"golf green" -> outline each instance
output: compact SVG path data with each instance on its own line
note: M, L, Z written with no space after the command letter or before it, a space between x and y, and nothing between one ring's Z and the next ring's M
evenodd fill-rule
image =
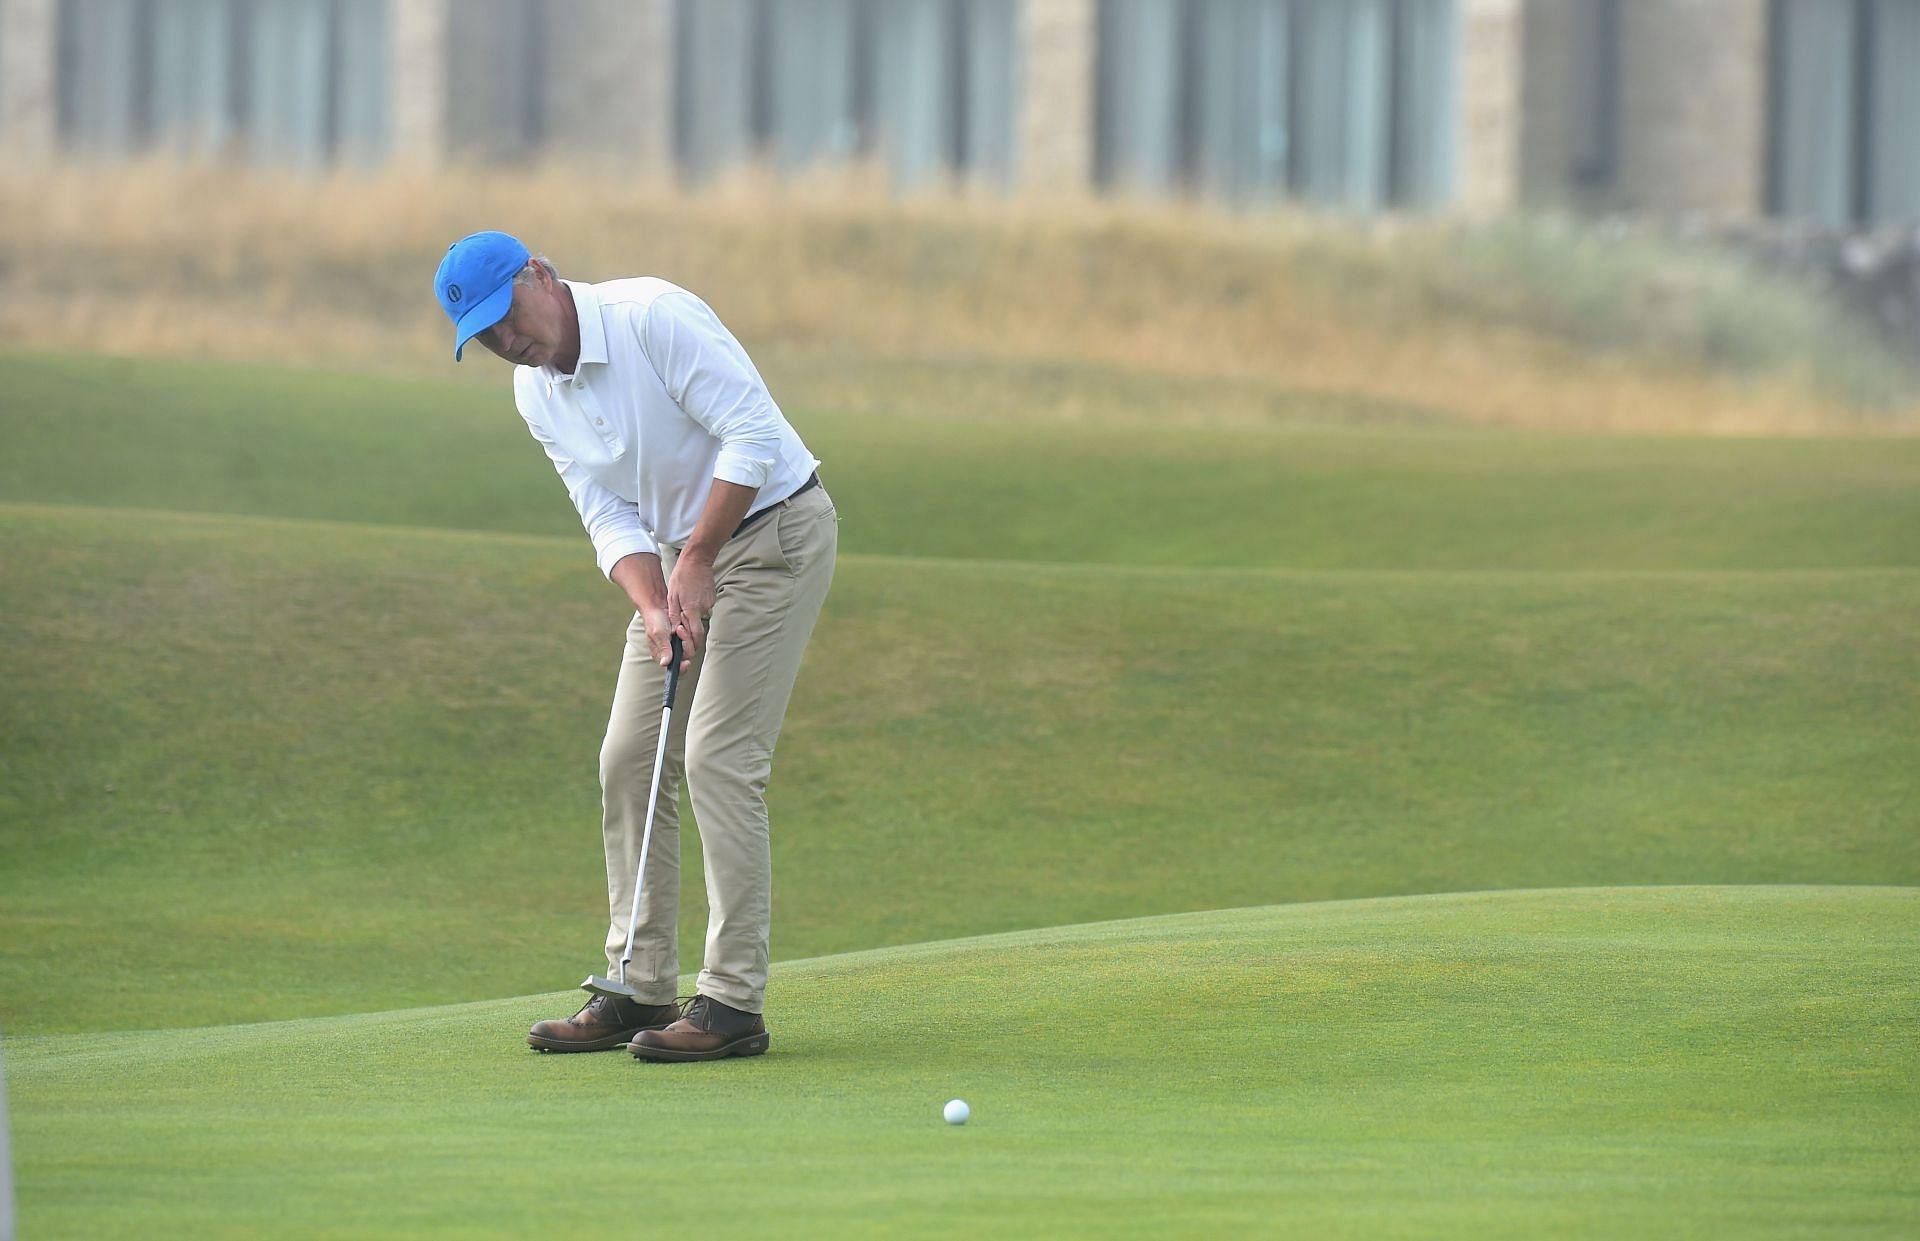
M1319 1236L1909 1236L1920 1223L1920 977L1920 892L1881 888L1677 888L1542 891L1294 905L1075 927L837 956L776 967L767 1057L696 1066L643 1065L624 1054L542 1056L520 1041L531 1020L570 1010L577 992L401 1012L206 1029L11 1040L24 1236L498 1237L663 1231L800 1237L1290 1235ZM964 1129L943 1124L940 1107L955 1096L974 1108Z

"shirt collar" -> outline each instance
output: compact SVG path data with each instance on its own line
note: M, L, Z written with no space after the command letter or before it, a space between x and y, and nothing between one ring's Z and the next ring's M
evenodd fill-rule
M589 364L606 364L609 360L606 337L599 298L592 284L570 281L562 281L571 292L579 322L580 347L573 378L579 378L581 366ZM565 378L555 371L552 378Z

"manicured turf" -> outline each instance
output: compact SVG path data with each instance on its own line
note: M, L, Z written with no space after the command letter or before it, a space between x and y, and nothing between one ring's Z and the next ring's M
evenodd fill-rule
M577 992L446 1008L216 1029L12 1040L24 1236L512 1237L653 1232L796 1237L1534 1236L1904 1237L1920 1227L1919 895L1910 890L1777 888L1528 892L1293 906L1118 923L844 956L777 968L773 1052L760 1059L699 1066L643 1066L625 1055L541 1056L519 1042L529 1021L571 1008ZM959 1095L975 1109L964 1129L942 1123L941 1103Z
M486 1235L700 1227L794 1235L1901 1235L1920 1225L1915 970L1920 924L1920 441L1605 438L1442 431L1381 413L1357 430L1281 409L1270 426L1210 424L1201 390L1168 423L921 419L797 411L843 516L842 564L787 723L775 779L775 1055L703 1071L527 1053L518 1035L600 960L597 750L627 609L597 573L564 495L498 386L7 354L0 488L0 978L26 1236ZM706 913L690 837L681 936L691 966ZM976 1123L950 1131L937 1110L954 1093L975 1103ZM1315 903L1491 889L1583 889Z
M1362 430L1281 420L1267 429L1209 426L1206 389L1197 386L1159 425L956 420L792 410L845 517L843 551L1064 563L1291 569L1678 570L1920 567L1920 438L1791 440L1536 435L1428 429ZM464 372L473 382L429 383L312 372L0 353L9 395L0 409L0 500L294 517L583 537L559 482L513 410L505 368Z
M1920 584L1916 572L1628 575L1196 573L847 557L784 733L774 787L778 956L785 958L1054 923L1319 898L1484 888L1679 882L1920 883L1912 772L1920 768L1920 650L1910 638ZM595 759L625 614L570 541L72 510L0 509L0 673L11 693L1 717L0 939L7 1025L20 1031L126 1028L360 1011L546 990L597 969L602 882ZM695 961L705 913L692 853L682 943ZM99 986L71 986L76 960Z

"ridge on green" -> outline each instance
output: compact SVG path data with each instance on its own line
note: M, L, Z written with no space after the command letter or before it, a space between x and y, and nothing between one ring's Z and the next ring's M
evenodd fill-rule
M1920 769L1920 573L1909 571L1607 574L1198 572L852 556L844 558L783 736L774 785L777 958L1027 927L1224 906L1480 888L1666 883L1920 883L1913 772ZM233 518L0 505L0 950L0 1020L13 1033L181 1025L391 1008L545 990L599 970L604 906L595 761L626 614L573 540ZM696 961L705 918L697 850L683 859L682 961Z
M1784 887L1512 892L1249 909L1039 931L776 965L771 1054L709 1066L642 1065L623 1053L543 1057L520 1042L528 1021L568 1010L578 993L252 1026L10 1039L23 1236L475 1238L696 1231L785 1237L1542 1236L1908 1237L1920 1229L1920 890ZM966 1127L941 1123L948 1097L973 1105Z
M844 552L1046 562L1242 568L1556 571L1920 567L1920 437L1764 438L1551 434L1392 426L1357 430L1311 408L1262 427L1208 425L1208 388L1196 383L1162 423L977 420L789 410L815 453L844 518ZM0 501L229 513L569 536L592 573L578 521L554 473L514 411L505 368L470 362L459 381L432 382L271 368L6 352L0 352L8 389L0 410Z

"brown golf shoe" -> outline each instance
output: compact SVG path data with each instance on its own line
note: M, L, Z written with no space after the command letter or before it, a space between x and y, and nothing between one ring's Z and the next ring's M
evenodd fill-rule
M581 1010L570 1018L541 1021L533 1026L527 1036L528 1045L541 1051L578 1052L609 1050L623 1046L642 1031L663 1028L680 1016L675 1004L649 1005L622 998L595 994Z
M632 1040L629 1049L636 1058L655 1061L695 1061L759 1055L768 1050L769 1038L761 1015L735 1009L705 995L697 995L688 1004L682 1017L664 1028L643 1029Z

